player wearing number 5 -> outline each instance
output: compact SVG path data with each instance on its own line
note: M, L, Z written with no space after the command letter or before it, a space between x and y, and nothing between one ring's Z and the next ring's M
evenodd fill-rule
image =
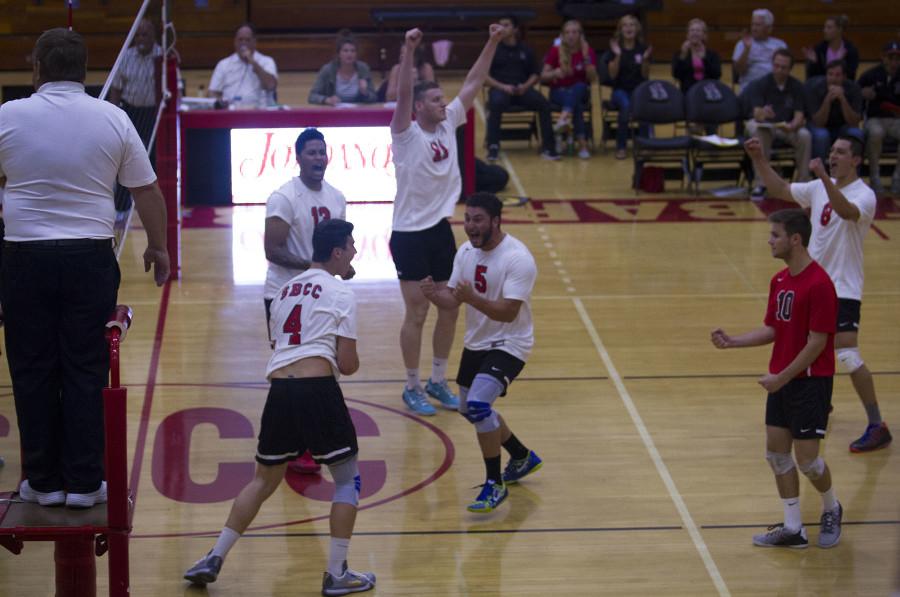
M784 260L787 266L773 277L770 283L768 304L763 327L737 336L730 336L720 328L711 333L711 342L719 349L759 346L774 343L767 373L757 381L768 393L765 418L766 428L766 458L773 471L785 514L784 523L771 526L769 532L753 536L754 545L765 547L807 548L808 540L800 518L798 466L822 495L823 505L818 545L825 549L837 545L841 534L842 509L835 495L829 469L819 454L819 444L826 432L831 401L834 366L834 340L837 312L837 298L833 283L823 268L814 261L807 250L810 241L811 223L800 208L777 211L769 217L771 226L769 243L773 257ZM792 446L797 461L791 455Z
M356 433L337 380L339 374L350 375L357 371L359 362L356 346L356 301L353 291L334 276L346 277L355 252L352 224L339 219L330 219L317 225L312 236L313 254L309 269L282 285L272 304L272 335L277 345L266 370L271 385L262 415L256 458L256 476L235 499L226 523L212 550L185 573L184 578L200 586L217 580L225 557L256 516L263 502L275 492L284 476L287 462L308 448L317 461L329 467L335 486L330 517L331 543L322 589L323 595L340 595L372 589L375 584L375 575L348 570L346 559L356 516L361 483L357 462L358 445Z
M475 426L486 469L486 479L480 493L467 509L477 513L491 513L507 496L507 484L515 482L541 467L541 459L522 444L493 406L497 398L505 395L509 385L520 373L532 348L534 340L530 298L537 274L536 262L524 244L500 229L502 202L491 193L476 193L466 201L465 230L469 240L460 247L455 257L449 283L445 286L437 285L430 276L421 281L420 286L424 296L441 308L454 308L466 303L466 320L464 344L457 380L460 390L460 413ZM501 475L501 446L508 451L511 459Z
M456 129L466 121L466 114L483 85L504 29L496 24L490 26L490 38L468 74L457 97L448 104L440 87L432 81L421 82L413 88L413 58L424 34L418 29L407 31L400 68L397 105L390 124L393 156L396 171L397 191L394 206L390 247L400 283L405 312L400 332L400 346L407 376L402 398L407 407L421 415L433 415L437 412L426 397L426 393L437 399L444 408L455 410L460 402L446 384L447 362L453 342L458 309L439 307L432 340L433 362L431 378L423 389L419 377L419 364L423 329L430 304L419 289L419 281L429 275L440 286L444 286L451 272L456 245L449 221L461 193L461 179L457 156Z
M849 374L855 389L867 413L868 425L863 435L849 445L852 452L864 452L886 447L893 440L886 424L882 420L871 373L859 355L858 334L863 284L863 239L871 225L876 211L876 195L856 174L862 158L862 141L851 135L841 135L832 145L829 156L830 178L819 158L811 161L810 170L818 179L810 182L788 184L774 172L760 151L758 141L750 140L745 145L757 171L763 178L773 197L793 201L811 210L812 234L809 250L812 257L827 271L835 285L839 301L837 332L835 340L838 361Z

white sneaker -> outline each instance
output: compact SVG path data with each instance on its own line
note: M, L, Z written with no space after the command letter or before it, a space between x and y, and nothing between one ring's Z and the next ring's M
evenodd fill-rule
M83 494L73 493L68 493L65 500L66 506L73 508L90 508L97 504L107 503L107 483L103 480L99 489L93 492Z
M65 491L61 490L50 492L42 492L32 489L27 479L24 479L20 485L18 493L21 500L25 502L36 503L42 506L58 506L65 503L67 498Z

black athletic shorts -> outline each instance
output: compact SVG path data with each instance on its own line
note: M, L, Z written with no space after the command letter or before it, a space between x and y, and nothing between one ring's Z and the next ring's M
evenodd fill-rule
M262 417L256 458L257 462L267 465L278 465L292 460L309 449L315 461L321 464L334 464L359 453L356 432L340 388L334 377L327 377L285 379L277 378L272 380Z
M392 231L389 245L399 280L418 281L430 275L436 283L449 280L456 251L455 239L448 220L443 217L438 224L425 230L408 232Z
M475 351L464 348L456 380L457 384L462 387L470 388L475 376L480 373L489 375L497 379L504 387L501 396L505 396L508 387L523 369L525 362L502 350L495 350Z
M807 377L805 378L795 378L778 391L768 395L765 419L765 425L790 429L794 439L822 439L826 432L832 396L833 377Z
M838 298L838 309L837 332L858 332L859 328L860 318L861 302L854 299L842 299Z

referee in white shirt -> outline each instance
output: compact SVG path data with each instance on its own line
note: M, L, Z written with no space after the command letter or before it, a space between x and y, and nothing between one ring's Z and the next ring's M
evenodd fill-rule
M114 217L113 192L117 180L131 191L149 242L143 258L147 272L153 265L156 284L161 286L169 276L169 260L166 249L166 207L144 147L126 113L109 103L89 97L84 90L87 51L82 36L60 27L42 33L33 50L34 96L0 105L0 177L7 177L4 211L6 227L0 293L6 324L6 346L21 439L23 479L19 497L45 505L92 506L105 500L102 390L108 377L109 361L104 325L116 304L120 273L112 247Z

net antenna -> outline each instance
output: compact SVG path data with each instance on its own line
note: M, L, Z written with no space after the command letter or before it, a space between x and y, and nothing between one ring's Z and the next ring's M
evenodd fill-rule
M158 125L167 100L171 96L166 84L164 73L157 78L161 81L154 113L147 111L143 113L128 112L136 128L145 143L145 147L152 155ZM116 188L116 217L114 227L114 248L117 259L121 256L133 214L133 199L127 189ZM151 0L143 0L121 48L99 95L99 99L106 100L122 65L127 51L131 46L137 31L146 15ZM168 1L162 1L161 18L163 24L161 44L164 58L171 49L168 40L170 36L174 46L174 28L168 20ZM69 22L71 29L72 0L68 0L69 8ZM155 70L165 72L157 63Z

